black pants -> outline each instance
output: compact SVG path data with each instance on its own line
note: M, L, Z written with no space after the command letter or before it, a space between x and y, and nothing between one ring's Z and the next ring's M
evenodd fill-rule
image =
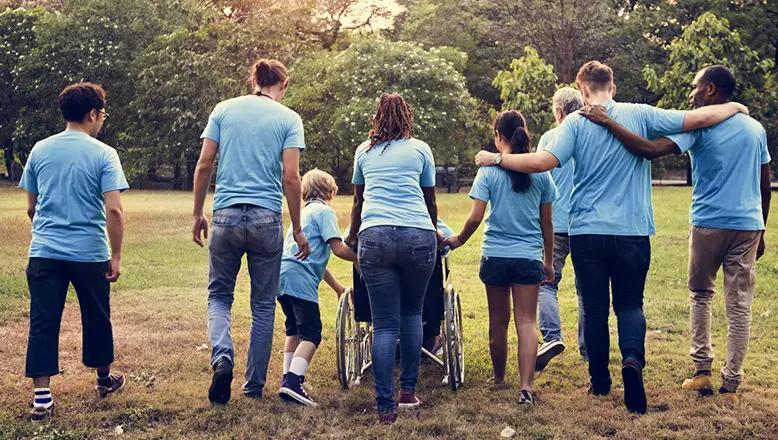
M322 339L322 323L320 317L320 312L318 303L287 295L281 295L277 299L286 318L285 322L286 336L297 336L302 341L307 341L312 343L318 347Z
M585 318L584 327L584 337L589 363L589 371L593 388L601 391L610 388L611 382L608 366L610 344L608 322L612 290L612 303L617 319L619 346L623 359L632 358L639 362L641 366L645 365L645 343L646 323L642 308L646 277L650 263L650 241L648 236L576 235L570 237L570 246L573 263L582 298Z
M29 377L48 376L59 374L58 353L60 325L69 284L72 283L76 291L81 312L82 324L83 352L82 360L86 367L97 368L111 364L114 360L114 350L109 300L110 292L110 284L105 278L110 266L108 262L91 263L73 262L42 258L30 258L27 270L27 276L30 293L30 323L25 375Z
M436 336L440 336L440 328L443 317L444 274L442 272L442 257L438 255L435 267L429 281L424 301L422 314L423 326L423 341ZM447 272L444 276L448 276Z

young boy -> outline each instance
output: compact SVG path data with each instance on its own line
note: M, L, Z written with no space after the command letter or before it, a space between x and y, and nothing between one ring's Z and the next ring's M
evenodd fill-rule
M335 212L330 205L338 189L334 177L316 168L302 177L302 192L305 205L301 213L301 225L310 245L310 256L303 260L297 258L298 248L291 234L286 237L281 264L280 285L278 300L286 317L286 338L284 350L284 374L279 394L284 400L308 406L317 405L302 387L306 371L321 340L322 327L318 302L318 287L323 278L340 296L345 289L326 268L331 250L335 255L345 260L355 262L357 257L354 251L344 244L340 235Z

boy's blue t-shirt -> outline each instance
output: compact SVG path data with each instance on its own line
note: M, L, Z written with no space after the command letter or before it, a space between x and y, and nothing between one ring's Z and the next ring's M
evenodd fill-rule
M761 165L768 164L771 159L768 149L765 130L759 122L744 114L737 114L715 126L686 133L670 136L682 152L689 152L691 160L693 189L690 219L692 224L699 227L746 231L757 231L765 229L761 201Z
M19 185L28 192L38 195L32 226L32 238L29 250L29 258L46 258L77 262L104 262L110 259L109 241L107 236L104 192L123 191L129 188L116 150L83 132L76 130L67 130L38 142L31 151Z
M550 171L558 190L559 196L553 204L553 218L554 232L557 234L567 234L569 231L569 213L573 188L574 160L572 160L560 167L557 167ZM549 145L553 143L554 134L558 128L553 128L542 135L539 141L537 151L544 151Z
M426 143L414 138L409 138L378 144L368 150L369 142L362 143L356 150L352 183L356 185L365 185L360 231L376 226L388 226L409 227L434 231L421 187L435 187L435 166L432 151Z
M483 255L489 257L522 258L543 261L543 241L540 214L541 205L554 202L558 196L557 189L552 178L548 172L531 174L531 186L526 192L518 192L513 190L509 172L498 167L482 167L478 171L469 195L473 199L489 203L489 212L486 222L482 251Z
M576 160L571 201L569 235L593 234L598 235L647 236L655 234L652 200L651 171L650 161L630 153L616 137L605 128L588 120L577 111L567 116L555 132L553 143L545 149L557 158L562 167L572 159ZM619 103L609 100L602 104L607 110L610 117L636 134L650 139L682 132L685 113L681 111L660 109L644 104Z
M323 201L316 200L307 202L305 206L301 211L301 223L304 234L308 240L310 247L310 255L302 261L295 258L298 248L290 228L285 239L281 265L279 295L287 295L313 302L318 302L318 287L323 278L330 256L329 239L341 239L335 211Z
M282 209L282 151L288 148L305 149L303 122L299 115L282 104L271 99L254 95L246 95L221 102L213 110L201 137L210 139L218 143L218 162L213 210L217 210L237 204L250 204L281 213Z

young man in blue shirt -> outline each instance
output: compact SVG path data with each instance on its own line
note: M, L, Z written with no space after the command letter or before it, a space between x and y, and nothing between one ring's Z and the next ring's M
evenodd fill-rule
M719 390L727 403L738 402L736 391L743 379L742 367L748 344L752 302L755 290L755 262L764 252L764 231L770 205L770 160L764 127L746 114L738 114L713 127L650 141L631 132L611 119L602 107L585 109L584 115L607 128L633 153L647 159L689 151L692 165L693 193L692 197L688 284L691 295L692 358L696 369L694 376L683 383L682 388L709 396L713 391L711 372L713 357L710 329L711 306L717 271L723 265L726 311L729 329L726 361L721 371L722 385ZM729 102L736 87L736 79L726 67L717 65L703 69L696 76L688 99L695 108Z
M115 358L110 313L110 283L117 280L121 272L123 225L123 211L120 194L128 187L116 150L96 139L107 117L105 92L100 86L89 83L78 83L65 88L59 96L59 107L67 124L65 131L38 142L31 151L19 185L27 191L28 215L32 222L32 231L27 276L30 293L30 324L25 375L33 379L34 397L31 420L42 421L53 414L53 400L50 388L50 377L59 373L58 344L61 320L69 283L74 286L79 301L83 330L83 364L97 371L96 392L101 399L123 388L126 379L119 373L110 374L110 367Z
M608 320L611 298L617 318L626 408L631 412L645 414L647 406L642 374L645 363L645 318L642 310L645 281L650 262L650 235L654 234L650 162L627 151L610 132L576 112L567 116L560 126L553 145L537 153L502 155L481 151L476 158L477 165L496 165L519 172L540 172L564 165L571 159L575 160L574 187L571 203L569 236L572 259L583 300L585 319L584 337L588 357L592 395L606 395L610 393L611 379L608 368L609 344ZM617 103L613 99L616 89L611 68L597 61L590 61L582 66L577 75L577 83L588 105L603 105L615 120L644 136L658 137L711 126L745 109L742 105L731 103L705 107L688 112L665 110L642 104Z

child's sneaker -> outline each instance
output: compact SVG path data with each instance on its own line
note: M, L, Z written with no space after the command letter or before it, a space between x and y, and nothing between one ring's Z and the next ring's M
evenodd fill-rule
M286 375L279 391L279 394L282 399L286 401L300 404L312 407L316 407L317 403L309 396L303 387L304 380L304 376L299 376L291 372Z
M53 417L54 410L54 406L53 404L47 408L38 406L33 407L30 414L30 420L34 422L41 422L49 420Z
M414 390L401 390L398 405L400 408L407 409L417 408L421 405L421 401L416 397Z
M102 379L98 379L98 383L96 386L96 391L99 398L105 398L112 394L116 393L123 388L125 384L125 378L121 373L115 372L110 374L106 383L101 383Z

